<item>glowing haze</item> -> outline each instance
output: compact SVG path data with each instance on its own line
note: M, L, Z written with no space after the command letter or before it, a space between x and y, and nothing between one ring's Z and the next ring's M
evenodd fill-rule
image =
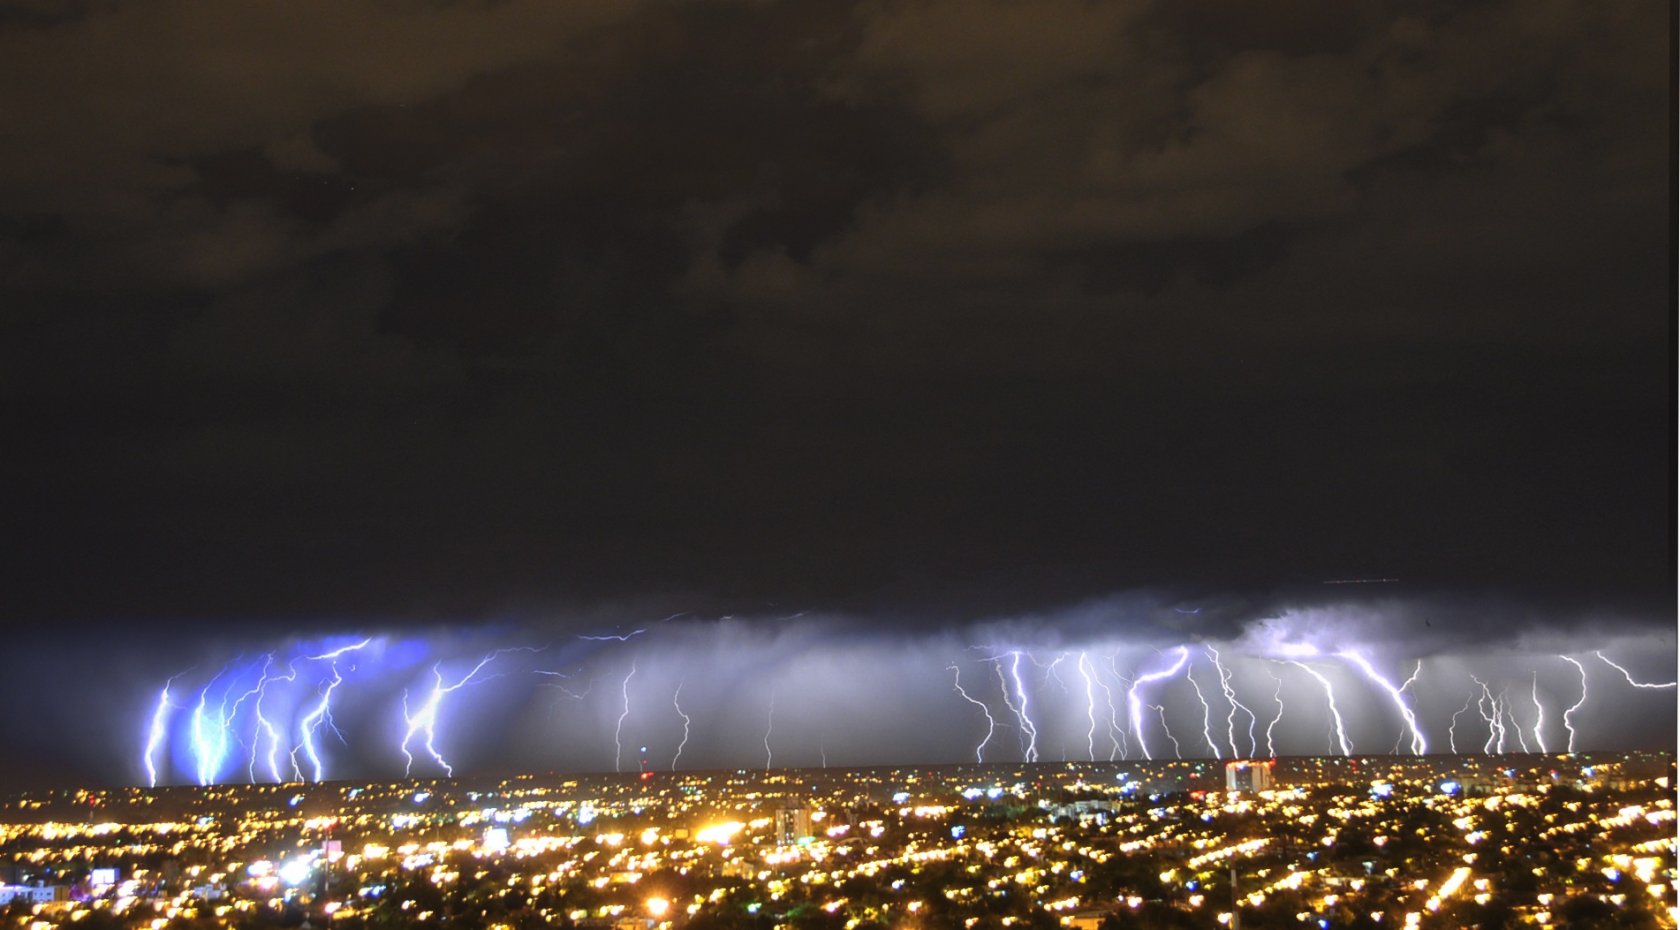
M126 780L146 784L419 777L492 770L654 771L767 765L1138 760L1167 757L1592 750L1661 743L1674 730L1674 634L1645 626L1582 622L1534 624L1503 634L1477 628L1466 608L1448 611L1397 602L1274 610L1243 620L1215 610L1166 610L1118 597L1049 614L919 631L808 611L792 617L670 617L641 626L589 631L530 628L471 633L357 632L282 644L166 673L142 691L108 696L133 727L110 748L128 759Z

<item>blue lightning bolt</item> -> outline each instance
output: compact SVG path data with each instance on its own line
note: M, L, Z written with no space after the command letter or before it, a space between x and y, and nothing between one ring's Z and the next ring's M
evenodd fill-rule
M170 699L170 688L183 672L170 677L160 692L157 705L151 718L143 762L148 775L148 785L153 788L157 787L158 775L156 763L157 752L165 745L167 734L167 720L170 709L174 706Z
M435 747L435 731L438 712L445 695L453 692L473 681L481 670L505 650L498 650L485 656L465 675L452 684L446 685L438 663L433 668L435 683L426 701L416 713L410 714L407 691L403 696L403 711L407 728L400 749L405 758L405 777L411 773L414 758L409 747L417 734L424 734L423 744L426 751L449 776L453 774L452 768Z
M635 637L646 633L646 629L636 629L627 634L575 635L578 640L603 642L607 641L618 642L626 642Z
M1185 667L1188 657L1188 647L1177 646L1178 657L1169 668L1138 676L1128 690L1128 710L1134 738L1137 740L1146 760L1152 760L1142 727L1141 710L1142 706L1138 697L1139 690L1146 685L1172 677ZM1175 751L1178 742L1174 739Z
M258 730L252 741L250 761L247 772L255 783L255 763L262 737L266 737L268 742L266 758L271 779L277 783L284 781L278 763L278 755L281 745L280 729L264 714L263 705L269 683L276 681L295 681L297 672L294 664L288 666L288 674L284 676L269 676L269 664L265 664L254 706L254 713Z
M208 786L214 782L226 750L227 732L223 722L226 700L225 687L222 708L212 715L208 706L208 693L229 670L224 666L200 692L198 699L190 718L190 740L196 764L197 779L201 786Z
M675 753L671 766L674 772L677 768L678 761L682 754L690 735L691 717L683 711L678 700L683 683L679 682L676 690L673 694L673 703L676 713L683 719L683 736Z
M1346 735L1343 720L1338 708L1331 681L1316 670L1297 660L1284 660L1306 672L1321 684L1324 690L1334 726L1335 736L1343 756L1351 756L1351 746Z
M1411 736L1411 748L1414 754L1422 755L1427 749L1427 745L1413 712L1406 703L1399 689L1377 672L1363 656L1351 649L1337 654L1356 666L1374 683L1387 692L1400 712L1405 725Z
M319 655L304 657L307 662L328 662L330 678L322 689L318 687L319 699L315 706L299 723L299 747L293 751L292 765L297 769L296 754L300 749L310 761L314 781L318 783L324 779L324 767L315 743L316 735L323 724L344 739L332 721L330 705L333 693L344 680L338 668L337 660L347 654L365 648L371 641L371 637Z
M1572 754L1576 751L1576 733L1571 720L1573 714L1585 704L1588 696L1588 684L1586 671L1583 664L1570 656L1560 654L1559 658L1575 666L1580 676L1581 682L1581 694L1579 700L1564 712L1562 718L1563 724L1568 734L1567 751Z
M1653 683L1641 682L1633 678L1629 670L1608 658L1600 650L1593 653L1603 661L1622 674L1629 684L1636 688L1647 689L1658 689L1675 688L1677 683L1672 681L1665 683Z
M975 748L976 763L984 763L983 749L991 740L995 734L997 724L989 709L985 703L970 696L960 684L960 671L957 665L953 664L947 667L954 672L954 687L959 696L978 707L984 715L988 725L988 729L984 738Z

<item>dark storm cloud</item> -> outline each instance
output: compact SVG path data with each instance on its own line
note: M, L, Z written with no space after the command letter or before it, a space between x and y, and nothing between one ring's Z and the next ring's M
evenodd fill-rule
M1005 614L1146 585L1185 605L1216 594L1264 604L1278 588L1367 575L1585 607L1612 603L1666 623L1673 540L1650 504L1669 499L1669 269L1666 45L1653 10L1587 4L1290 4L1254 18L1206 3L541 4L147 4L0 7L0 254L8 332L0 377L13 426L2 473L17 555L0 574L13 622L353 616L482 617L651 594L727 610L734 604L859 607L917 619Z

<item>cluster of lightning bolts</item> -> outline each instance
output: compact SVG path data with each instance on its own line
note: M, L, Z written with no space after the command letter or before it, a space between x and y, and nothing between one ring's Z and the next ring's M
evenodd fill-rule
M1160 650L1123 674L1120 651L1105 657L1088 648L1040 657L1027 648L990 649L968 667L991 665L993 673L965 683L962 663L949 664L951 689L984 723L971 752L975 761L1040 761L1046 735L1075 730L1075 745L1062 743L1061 754L1095 761L1150 760L1165 752L1237 759L1276 757L1290 679L1303 689L1289 699L1312 701L1329 720L1322 752L1347 756L1356 752L1343 711L1345 701L1376 702L1399 727L1392 751L1423 754L1431 750L1411 690L1425 670L1421 659L1398 684L1358 649L1324 652L1305 646L1281 655L1228 657L1210 642ZM254 782L322 781L347 739L334 720L335 700L382 645L367 637L285 657L273 652L228 664L194 690L181 687L190 669L165 680L148 717L141 762L149 785L165 780L173 746L183 746L190 777L202 786L240 778ZM423 685L402 691L400 736L394 748L406 775L455 773L443 750L444 708L457 692L515 673L506 655L542 649L510 646L464 662L442 662L414 670ZM1445 728L1449 752L1549 752L1540 668L1520 690L1469 674L1466 697ZM614 771L624 770L627 723L651 711L637 702L649 692L670 697L665 711L682 722L669 767L679 768L696 720L682 705L683 681L639 680L635 656L624 656L613 692L612 745ZM1579 690L1559 717L1568 753L1578 748L1577 717L1589 700L1589 667L1612 670L1634 689L1674 689L1676 682L1643 682L1624 666L1597 652L1555 657L1571 669ZM541 675L564 694L581 701L593 691L594 678L580 683L575 674L524 667L516 673ZM762 713L764 766L775 763L776 691L772 687ZM1042 729L1040 717L1058 704L1078 706L1077 725ZM576 638L620 650L646 630ZM1189 718L1200 722L1198 738L1182 739L1171 727ZM1182 678L1195 703L1173 702L1167 686ZM1238 685L1257 681L1256 665L1270 684L1245 696ZM1349 679L1361 683L1358 694L1337 694Z
M372 640L367 638L318 653L298 655L286 661L283 675L275 653L266 654L252 666L229 665L217 672L192 700L187 730L195 778L201 786L216 783L226 775L236 741L244 747L246 777L252 781L321 780L325 774L321 743L323 729L343 738L332 718L332 699L356 653L366 649ZM149 783L155 787L160 777L159 763L168 743L168 723L176 702L171 692L183 672L166 681L150 718L143 762ZM313 675L312 692L301 706L293 699L290 718L282 720L272 709L272 693L287 685L295 685L305 673ZM235 695L240 678L252 677L251 685ZM242 710L248 707L245 729L239 729ZM288 766L283 768L280 761L283 750Z
M1424 662L1417 659L1409 676L1397 684L1358 649L1324 654L1305 646L1286 657L1246 658L1260 664L1273 685L1269 693L1246 704L1238 693L1233 667L1212 644L1176 646L1143 663L1129 678L1119 672L1119 653L1108 658L1107 670L1086 651L1058 654L1046 663L1022 649L992 650L976 661L993 666L997 680L996 697L964 687L960 665L949 665L954 693L979 711L986 727L972 750L977 763L1001 746L998 731L1012 728L1017 734L1016 754L1004 753L1011 760L1038 762L1040 725L1032 713L1034 691L1022 675L1022 661L1045 669L1045 686L1053 679L1069 693L1057 670L1069 657L1083 684L1084 756L1088 761L1128 760L1133 746L1142 760L1151 760L1167 744L1174 758L1185 759L1185 746L1171 728L1166 705L1150 700L1167 681L1183 679L1194 698L1189 714L1201 721L1196 753L1219 759L1269 758L1278 756L1276 731L1285 714L1285 678L1277 672L1292 670L1309 682L1308 691L1321 694L1331 724L1325 753L1346 756L1355 754L1337 688L1325 665L1343 667L1368 683L1365 693L1391 708L1400 728L1391 752L1429 753L1430 745L1416 708L1406 695L1423 674ZM1489 683L1471 674L1464 706L1451 716L1447 730L1448 749L1455 754L1475 747L1460 747L1460 718L1476 707L1487 735L1480 748L1483 753L1548 752L1539 669L1534 669L1525 694L1514 697L1508 688L1495 692ZM1573 667L1579 679L1579 694L1561 715L1567 752L1576 752L1578 734L1574 717L1588 701L1588 666L1572 655L1556 656ZM1639 689L1673 689L1677 682L1645 682L1599 651L1591 654ZM1254 708L1268 701L1274 708L1264 722ZM1124 717L1116 703L1116 693L1123 694Z

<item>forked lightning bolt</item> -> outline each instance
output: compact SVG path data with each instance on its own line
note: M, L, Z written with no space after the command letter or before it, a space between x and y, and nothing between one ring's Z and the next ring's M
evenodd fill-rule
M1132 727L1132 732L1146 760L1152 759L1143 731L1142 720L1142 703L1139 698L1139 691L1146 685L1169 678L1184 668L1188 658L1188 648L1180 645L1177 649L1177 658L1169 668L1138 676L1128 690L1128 711ZM1177 748L1177 742L1174 738L1175 752Z
M410 747L416 736L423 734L423 746L427 753L447 775L453 775L453 769L437 750L435 743L438 713L445 696L458 690L474 680L480 672L505 650L498 650L487 655L463 676L451 684L445 684L439 663L433 666L434 684L427 698L417 711L410 713L407 691L403 696L403 711L407 728L400 748L405 758L405 776L411 774L414 757Z
M1402 716L1405 726L1411 737L1411 749L1414 754L1420 755L1427 751L1427 745L1413 712L1406 702L1399 689L1376 671L1364 657L1355 651L1349 650L1337 654L1356 666L1377 686L1388 693Z
M1237 758L1241 756L1235 736L1235 717L1239 710L1249 717L1250 756L1257 752L1257 742L1255 738L1256 715L1246 706L1238 702L1232 682L1231 671L1223 664L1218 650L1209 645L1204 647L1212 659L1219 677L1221 688L1230 708L1227 718L1227 734L1233 758Z
M983 751L985 747L992 739L996 730L996 722L989 709L985 703L970 696L963 688L960 682L960 671L957 665L953 664L947 667L954 672L954 687L956 691L962 698L978 707L985 717L988 727L986 735L975 748L975 755L977 763L984 763Z

